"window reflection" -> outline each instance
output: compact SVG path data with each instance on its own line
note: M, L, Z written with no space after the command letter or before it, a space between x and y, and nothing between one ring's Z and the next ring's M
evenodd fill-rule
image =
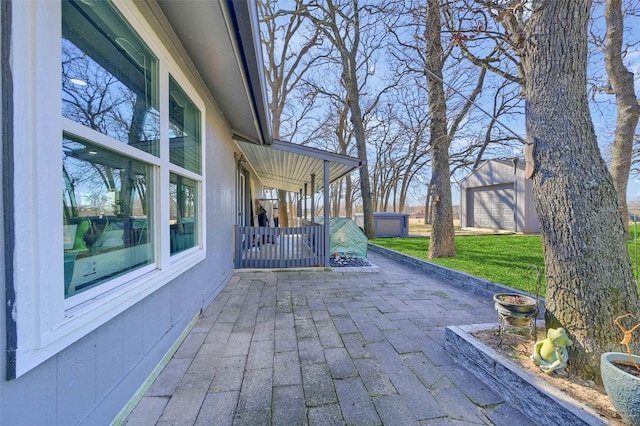
M157 156L159 155L158 72L158 62L156 58L109 2L62 1L62 86L63 116L122 142Z
M195 105L175 81L172 77L170 77L169 86L169 105L170 125L169 129L170 147L170 161L174 164L196 173L201 173L200 112Z
M170 253L173 254L194 247L198 244L197 235L198 235L197 228L198 223L197 219L198 197L196 181L173 173L170 173Z
M69 135L63 135L63 200L65 271L65 297L84 291L110 279L153 262L154 258L150 218L152 217L151 186L152 171L150 166L139 161L111 152Z

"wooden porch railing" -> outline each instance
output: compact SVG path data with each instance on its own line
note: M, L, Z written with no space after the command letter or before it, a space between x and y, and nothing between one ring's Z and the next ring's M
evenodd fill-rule
M318 266L324 266L325 239L322 225L314 225L301 227L283 228L240 226L235 226L235 269L250 268L288 268Z

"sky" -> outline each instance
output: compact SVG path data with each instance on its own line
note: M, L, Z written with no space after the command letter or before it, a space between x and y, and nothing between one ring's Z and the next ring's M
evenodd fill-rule
M598 140L602 150L606 149L606 145L610 143L613 138L613 133L615 129L616 120L615 99L612 95L601 95L598 104L593 106L591 111L592 115L592 119ZM627 202L640 201L640 177L632 175L629 180L627 190ZM628 67L633 70L636 77L636 93L640 93L640 54L637 54L633 67ZM454 205L460 204L460 196L459 185L452 180L452 199ZM521 126L513 125L512 129L522 137L526 139L526 132L524 126L524 118L523 116ZM420 202L415 198L413 203L419 206ZM520 151L513 156L518 155L523 156ZM457 181L462 177L457 176ZM636 134L640 133L637 129Z
M613 138L616 121L615 96L597 93L592 96L593 101L591 106L592 118L598 141L604 153ZM625 62L629 70L634 73L636 84L636 93L640 99L640 45L636 45L626 56ZM625 42L640 42L640 17L633 17L625 16ZM604 76L604 61L602 55L595 54L590 58L589 75L594 76ZM414 183L415 188L411 191L409 205L416 206L423 204L426 191L425 183L419 184ZM640 179L633 175L629 181L627 195L629 201L640 201ZM517 122L510 122L506 124L526 140L525 119L522 115ZM458 184L453 182L460 180L467 173L463 172L456 175L452 181L452 200L454 205L460 203L460 196ZM375 78L384 74L385 68L384 61L379 61L375 66ZM600 25L600 31L603 27L601 15L601 11L595 10L596 25ZM521 150L515 148L513 156L522 156ZM287 5L291 2L287 0L279 0L279 4ZM492 157L487 155L486 160ZM485 107L485 109L490 110L492 108ZM601 80L600 84L604 84Z
M616 121L616 113L615 96L602 93L588 93L592 101L590 105L593 124L602 152L607 152L614 137ZM635 87L636 95L640 100L640 48L637 43L640 42L640 16L634 16L626 15L625 20L625 26L624 43L636 43L625 56L624 62L628 70L635 75ZM588 71L589 77L600 76L600 84L604 84L603 76L606 76L604 58L601 53L595 53L590 58ZM628 202L640 201L640 177L631 175L628 183L627 194ZM594 10L593 16L596 21L595 26L603 33L604 24L601 7ZM523 115L521 123L513 123L513 129L522 136L526 136ZM458 184L452 185L454 204L459 204L460 200ZM640 126L636 126L636 135L640 135ZM640 143L640 139L636 138L636 146ZM631 2L623 4L629 6Z

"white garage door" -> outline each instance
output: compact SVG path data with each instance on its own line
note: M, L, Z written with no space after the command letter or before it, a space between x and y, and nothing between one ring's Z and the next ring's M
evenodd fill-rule
M496 186L472 189L468 190L468 203L467 205L469 222L468 226L480 228L484 228L506 230L515 230L514 223L514 203L513 188L511 184Z

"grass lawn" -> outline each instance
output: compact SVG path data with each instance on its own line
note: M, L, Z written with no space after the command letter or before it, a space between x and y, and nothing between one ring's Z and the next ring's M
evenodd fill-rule
M527 285L531 285L530 292L535 293L535 277L527 275L527 268L531 265L537 265L542 271L542 283L541 296L545 296L546 290L544 279L544 264L541 237L537 235L479 235L475 236L456 236L456 258L428 259L432 262L520 290L528 291ZM380 238L369 242L422 259L427 259L429 241L429 237ZM633 240L628 242L631 261L635 271L635 249Z

